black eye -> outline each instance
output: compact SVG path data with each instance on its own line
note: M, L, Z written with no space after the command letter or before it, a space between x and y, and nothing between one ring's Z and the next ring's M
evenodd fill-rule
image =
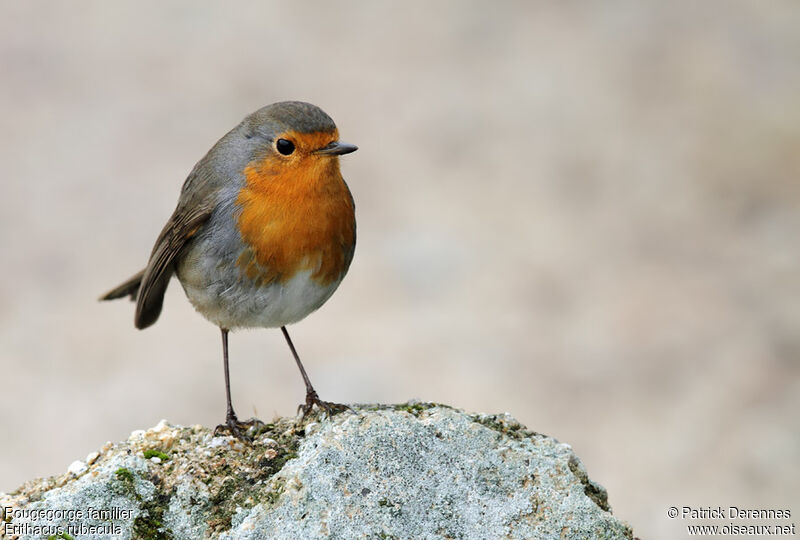
M276 143L276 147L279 153L283 155L290 155L295 149L295 145L290 141L286 139L278 139Z

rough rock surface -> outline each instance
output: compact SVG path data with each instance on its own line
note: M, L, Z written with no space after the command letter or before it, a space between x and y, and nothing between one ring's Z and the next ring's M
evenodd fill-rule
M12 494L0 494L7 536L11 538L186 538L264 538L289 539L344 538L477 538L633 538L630 528L611 514L604 488L589 480L580 461L568 445L529 431L508 415L471 415L442 405L410 403L396 406L360 406L331 418L283 419L252 429L253 443L243 443L228 436L216 436L207 428L172 426L163 421L148 431L134 431L126 442L111 444L73 464L63 476L29 482Z

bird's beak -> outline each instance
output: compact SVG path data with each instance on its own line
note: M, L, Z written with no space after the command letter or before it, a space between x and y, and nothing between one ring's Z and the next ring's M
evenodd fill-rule
M354 152L359 148L355 145L351 144L337 141L335 141L313 152L317 154L328 155L342 155Z

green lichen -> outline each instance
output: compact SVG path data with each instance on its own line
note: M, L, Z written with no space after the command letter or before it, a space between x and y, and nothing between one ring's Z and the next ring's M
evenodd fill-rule
M156 450L152 449L144 450L144 459L150 459L157 456L161 461L165 461L169 459L169 456L163 452Z
M409 413L417 417L425 410L428 408L430 408L421 403L408 403L404 404L399 404L394 406L394 410L399 411L404 411Z
M271 478L282 469L289 460L296 458L303 431L304 424L296 425L288 420L272 424L263 424L260 428L261 434L278 443L269 447L276 453L272 456L265 456L260 452L242 455L234 460L223 459L227 452L222 446L218 452L221 459L216 460L213 468L209 470L208 482L210 515L207 521L210 533L227 530L231 527L232 520L238 508L245 509L261 504L268 507L276 504L283 492L284 486L283 481L272 482ZM273 482L272 489L267 488Z
M210 499L211 506L220 506L225 504L237 490L237 481L232 475L223 480L222 484Z
M499 433L514 439L520 439L529 438L537 433L528 430L521 424L515 421L510 421L501 415L471 415L470 419Z
M163 524L164 514L169 505L169 496L157 491L151 499L143 503L141 507L141 512L134 521L133 526L133 538L145 540L171 540L173 537L170 531L165 528Z
M288 452L281 453L272 460L270 466L276 473L282 469L286 462L297 457L297 453L294 451L286 451Z
M135 488L135 476L128 468L121 467L115 471L116 478L119 482L122 488L122 492L131 496L136 500L140 502L141 498Z
M392 405L385 407L380 406L374 410L388 409L396 411L403 411L418 417L425 411L436 407L452 409L449 406L433 402L421 402L411 401L405 403Z
M121 481L128 483L134 483L134 476L132 472L128 469L123 467L119 467L115 473L116 477Z
M453 409L453 407L435 402L428 402L408 401L410 402L395 404L372 404L354 405L352 409L371 412L382 411L403 411L418 417L425 411L434 408L440 408Z
M143 500L142 496L135 490L135 474L127 468L121 467L114 473L126 493L139 502L141 511L133 523L133 538L147 540L170 540L172 537L169 531L163 527L163 516L169 505L169 496L157 490L149 500ZM158 476L152 478L154 485L161 483Z
M267 506L267 508L274 506L280 498L284 491L285 487L285 480L280 480L275 482L274 487L271 491L267 492L263 499L263 503Z
M51 535L47 537L47 540L56 540L60 539L67 540L75 540L72 536L65 532L61 532L60 534L56 535Z

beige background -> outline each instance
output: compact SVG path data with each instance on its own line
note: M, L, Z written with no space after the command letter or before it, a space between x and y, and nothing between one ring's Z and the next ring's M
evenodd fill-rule
M0 490L11 490L28 477L60 473L75 459L164 417L176 423L215 425L225 416L218 331L193 311L174 282L159 324L143 333L133 329L131 303L98 304L95 297L141 268L190 168L216 140L248 113L272 101L301 98L322 106L360 150L342 162L357 203L359 242L351 272L331 302L292 331L310 374L325 399L350 402L436 400L474 411L509 411L531 428L572 444L594 478L608 488L615 512L645 538L683 538L682 524L665 518L669 505L789 507L797 516L800 469L800 10L795 2L629 2L413 3L350 2L210 4L162 2L3 3L0 7L0 355L1 391ZM301 380L278 331L264 330L232 335L233 398L241 416L291 414L304 395Z

